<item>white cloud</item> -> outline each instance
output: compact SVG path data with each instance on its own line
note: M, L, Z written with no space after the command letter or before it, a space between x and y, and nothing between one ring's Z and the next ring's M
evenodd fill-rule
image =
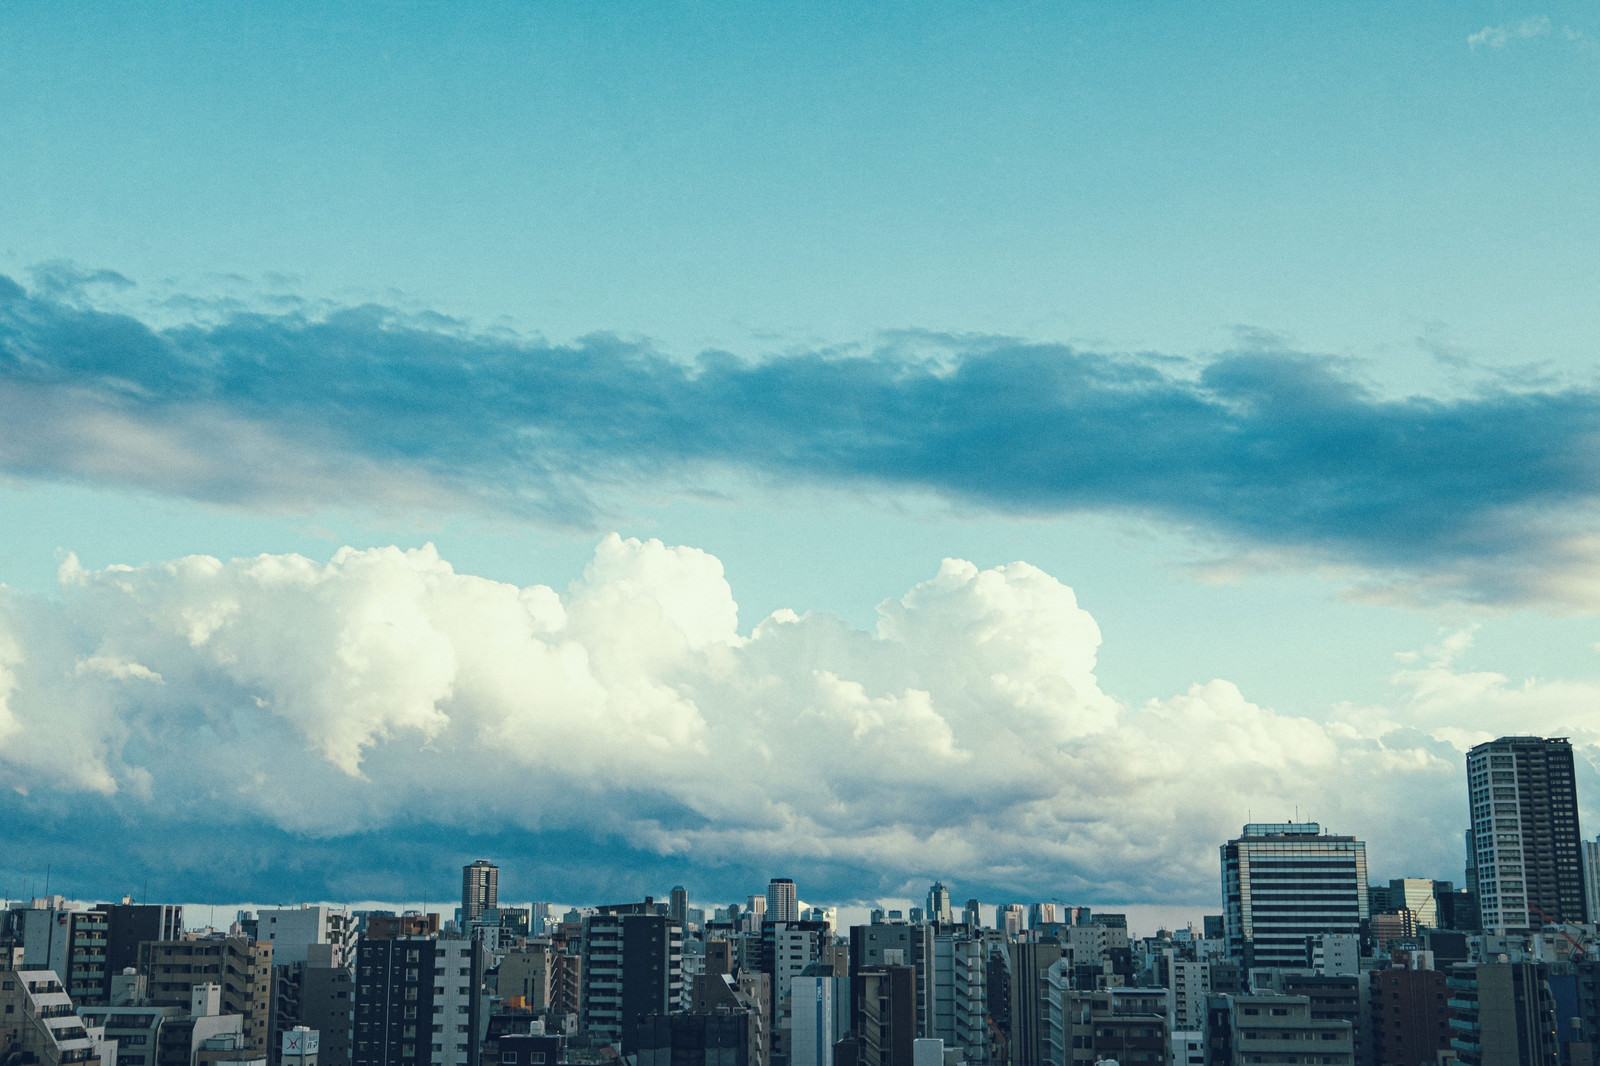
M1455 667L1471 636L1462 633L1400 663L1394 707L1333 706L1319 719L1276 713L1221 679L1136 707L1102 691L1094 673L1101 632L1065 584L1024 562L987 570L947 559L932 578L882 606L876 632L853 630L831 615L778 612L743 634L720 562L702 551L610 536L567 590L509 585L458 573L432 549L341 549L327 564L292 555L222 561L206 557L88 572L68 559L58 601L0 590L0 787L107 796L132 818L165 813L321 835L382 828L410 818L463 827L494 823L619 835L637 847L713 861L804 858L998 885L1043 886L1129 900L1176 892L1211 894L1218 844L1248 818L1279 821L1294 811L1372 840L1375 870L1453 877L1464 810L1460 748L1501 732L1554 732L1600 752L1600 734L1572 710L1595 705L1595 685L1527 683Z
M1475 49L1481 46L1499 49L1504 47L1510 42L1516 40L1524 40L1548 35L1552 28L1551 20L1546 16L1527 17L1516 23L1509 23L1497 26L1486 26L1468 37L1469 48Z

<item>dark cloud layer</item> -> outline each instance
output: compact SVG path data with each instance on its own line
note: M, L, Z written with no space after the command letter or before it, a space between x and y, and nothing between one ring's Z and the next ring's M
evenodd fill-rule
M1595 445L1600 396L1593 388L1489 389L1458 399L1379 397L1331 361L1292 352L1227 353L1204 367L988 337L903 336L868 354L798 353L752 362L713 352L688 365L641 344L599 334L565 346L470 330L445 319L360 306L320 316L235 314L219 322L156 330L132 316L95 309L86 287L122 279L56 269L31 292L0 277L0 469L29 478L122 483L203 500L279 509L359 498L378 505L488 508L581 527L596 524L635 487L713 488L720 470L733 469L759 478L924 491L999 512L1130 511L1203 527L1242 547L1304 552L1314 560L1425 576L1440 594L1499 600L1563 598L1562 588L1584 588L1599 555L1581 531L1600 494Z

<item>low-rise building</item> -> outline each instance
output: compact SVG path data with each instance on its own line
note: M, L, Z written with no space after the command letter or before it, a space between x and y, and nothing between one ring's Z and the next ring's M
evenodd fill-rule
M45 1066L117 1066L116 1044L105 1041L103 1027L89 1028L78 1015L66 988L52 970L0 970L0 1062L13 1061Z

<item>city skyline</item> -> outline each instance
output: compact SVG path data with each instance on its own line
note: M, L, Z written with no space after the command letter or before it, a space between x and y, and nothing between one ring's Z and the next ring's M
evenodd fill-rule
M1205 916L1224 918L1238 906L1237 846L1253 834L1306 833L1312 847L1355 848L1359 855L1357 880L1379 889L1393 878L1375 873L1366 877L1365 842L1316 823L1291 821L1286 823L1248 823L1240 828L1243 838L1218 842L1222 852L1219 895L1203 903L1110 903L1094 896L1067 900L1059 895L1035 899L1024 894L976 899L935 877L926 887L928 895L918 895L914 883L902 885L907 895L804 896L792 878L772 874L754 891L720 897L714 892L677 884L665 892L635 879L632 896L626 890L585 899L557 899L517 890L502 905L513 908L543 904L555 914L568 909L586 909L642 899L666 905L681 888L686 894L686 907L708 913L726 905L760 904L763 915L775 891L793 896L789 922L813 907L836 912L836 929L866 922L875 911L911 917L926 911L926 902L936 890L951 898L953 914L976 902L981 916L1015 907L1023 910L1025 928L1038 923L1026 919L1030 909L1045 913L1044 924L1076 921L1066 914L1081 909L1095 913L1109 911L1125 915L1132 929L1200 929ZM472 882L488 869L497 888L501 864L480 858L459 867L460 903L454 906L448 897L413 895L363 899L315 899L303 894L265 901L185 902L123 895L123 903L174 903L193 920L189 928L227 928L231 915L266 909L330 906L359 911L405 914L436 914L443 920L471 920L464 907ZM33 899L64 898L87 907L115 897L110 891L88 892L79 896L52 891L47 880L43 888L26 880L25 891L8 895L0 885L0 908ZM1463 885L1450 878L1413 879L1431 893L1436 883ZM1004 927L1003 914L995 914L994 927ZM514 871L522 866L514 855L508 864Z
M1467 750L1504 734L1571 738L1580 821L1600 830L1600 538L1596 165L1600 23L1585 5L1361 5L1345 11L932 5L921 10L729 5L434 9L23 4L0 11L0 99L17 102L0 163L0 822L0 891L33 879L231 898L383 899L482 854L553 898L630 897L675 886L761 886L778 871L824 898L912 897L936 877L965 895L1202 908L1216 897L1215 847L1251 821L1312 820L1368 842L1374 876L1463 880Z

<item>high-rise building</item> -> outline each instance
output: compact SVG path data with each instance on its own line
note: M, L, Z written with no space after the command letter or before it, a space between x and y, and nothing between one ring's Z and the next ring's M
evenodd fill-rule
M1584 870L1588 919L1591 922L1600 921L1600 837L1595 840L1583 842Z
M422 922L406 918L399 922L370 923L357 948L353 1066L476 1066L480 1061L479 1038L486 1020L486 1007L481 993L485 963L481 938L440 936L436 915L429 914Z
M1390 880L1388 887L1392 910L1408 910L1414 918L1414 925L1419 928L1438 928L1440 924L1438 912L1437 891L1438 883L1430 879L1414 878L1400 878Z
M778 922L796 922L800 920L797 891L794 880L787 878L772 878L769 882L766 895L765 921Z
M791 990L791 1034L789 1055L791 1066L834 1066L834 1046L842 1032L841 1020L846 1027L849 1018L840 1019L841 999L848 1001L848 980L822 974L815 976L803 975L793 979Z
M930 887L928 894L927 907L928 920L942 926L954 923L952 898L948 889L941 881L935 881Z
M932 927L896 921L889 921L850 927L849 965L851 974L866 968L885 966L907 966L914 972L915 1037L933 1036L933 973L934 933Z
M463 924L480 918L485 908L498 907L498 867L486 860L481 859L463 867L461 917Z
M1511 736L1478 745L1468 752L1467 765L1477 897L1483 930L1502 931L1536 928L1551 922L1583 922L1587 916L1572 746L1566 738Z
M1222 883L1229 956L1247 966L1309 967L1311 938L1324 934L1359 934L1368 914L1365 843L1351 836L1325 835L1317 823L1247 823L1241 836L1221 846Z
M964 1061L971 1066L987 1066L990 1061L990 1035L988 1029L988 997L987 980L990 943L981 933L951 930L939 932L934 936L932 965L933 977L932 1028L927 1035L943 1039L946 1048L962 1048Z
M609 906L582 919L582 984L581 1029L594 1038L615 1043L624 1039L651 1014L666 1014L678 1009L683 998L682 927L666 915L656 913L653 900L640 904Z
M1042 943L1027 942L1009 944L1009 995L1008 1031L1010 1038L1010 1061L1017 1066L1042 1066L1053 1059L1047 1048L1048 1020L1053 1007L1058 1010L1059 997L1052 1003L1052 976L1064 966L1070 969L1071 958L1063 958L1063 946L1057 942Z
M760 970L770 978L768 989L770 997L769 1016L773 1023L772 1056L774 1063L789 1063L789 1037L792 1031L792 981L823 958L831 938L831 929L826 923L813 921L778 922L769 920L762 923L760 939Z
M669 917L686 927L688 923L688 892L685 886L677 885L672 888L669 895Z
M910 966L875 966L851 973L850 1037L841 1042L858 1066L912 1066L917 1035L915 1000L915 974ZM839 1048L835 1049L835 1061L840 1058Z
M431 1066L432 1054L436 975L443 976L436 957L437 936L365 936L358 942L355 987L353 1066ZM441 1028L456 1021L441 1014ZM445 1034L437 1040L442 1046Z

